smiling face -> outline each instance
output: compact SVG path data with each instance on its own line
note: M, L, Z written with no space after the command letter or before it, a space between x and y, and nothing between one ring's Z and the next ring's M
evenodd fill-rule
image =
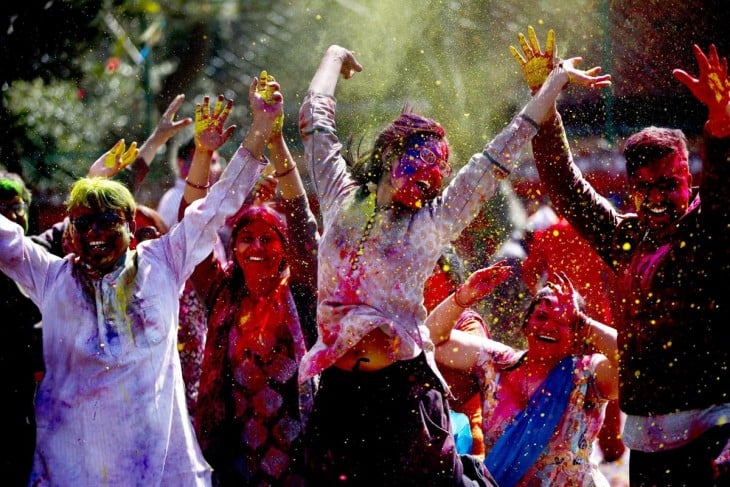
M408 208L416 209L420 208L428 201L436 197L440 190L443 178L449 176L451 168L448 163L446 155L448 151L444 149L445 141L436 139L427 139L422 142L406 148L401 156L393 161L390 173L390 182L394 189L393 200L397 203Z
M266 222L259 220L252 220L244 225L235 235L233 250L235 262L242 270L249 288L254 287L249 284L254 280L262 280L278 277L285 254L283 242L278 232Z
M684 215L690 202L692 180L687 160L682 154L672 153L664 157L636 169L630 178L630 188L632 200L640 220L644 226L654 232L661 232Z
M133 222L128 222L123 212L109 209L102 211L97 211L84 206L77 206L70 211L71 233L73 250L82 262L95 270L105 273L112 270L117 262L125 253L131 242Z
M526 322L524 330L531 356L536 357L551 357L559 360L570 354L573 347L573 324L565 319L566 313L565 305L560 304L556 296L551 293L541 297L534 306Z

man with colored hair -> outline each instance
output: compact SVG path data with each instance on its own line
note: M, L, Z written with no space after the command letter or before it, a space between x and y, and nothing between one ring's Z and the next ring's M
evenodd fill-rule
M36 305L22 293L14 281L4 273L0 273L0 315L10 321L4 329L3 338L0 342L0 397L3 397L4 412L0 417L0 428L13 442L14 448L10 448L0 458L0 466L9 485L15 487L26 486L30 475L35 444L35 418L33 402L38 381L43 370L40 326L41 315ZM20 176L0 170L0 214L19 225L25 234L28 230L28 208L31 202L31 194Z
M184 218L165 235L128 248L134 232L134 198L123 184L102 178L83 178L74 184L68 200L72 253L63 258L53 255L24 236L21 226L0 215L0 269L14 279L40 308L43 315L43 337L46 372L36 397L37 443L30 485L89 485L211 486L211 473L197 443L185 403L184 387L177 347L179 292L197 264L212 251L218 227L239 208L266 165L263 153L277 113L255 92L255 80L248 91L252 112L252 126L228 167L206 197L188 208ZM221 144L231 135L233 128L223 129L230 107L203 116L222 133Z

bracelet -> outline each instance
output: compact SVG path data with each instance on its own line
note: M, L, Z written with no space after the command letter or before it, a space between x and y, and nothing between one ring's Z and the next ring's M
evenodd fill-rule
M540 130L540 125L533 119L529 116L525 114L519 114L519 118L521 118L532 125L535 129Z
M290 167L281 173L277 172L274 173L274 177L281 178L289 174L297 168L296 164L295 163L291 165L290 166Z
M189 181L186 177L185 182L186 184L196 189L203 190L210 188L210 182L204 185L200 185Z
M459 285L455 291L453 295L453 299L455 304L459 307L463 309L469 308L472 304L466 304L459 301L458 296L458 292L462 287L462 285Z
M485 149L481 152L495 168L505 177L509 176L511 172L504 166L491 156Z

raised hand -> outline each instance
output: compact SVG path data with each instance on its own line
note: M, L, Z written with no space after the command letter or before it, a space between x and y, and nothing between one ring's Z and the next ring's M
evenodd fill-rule
M563 309L565 314L564 318L569 321L575 320L580 312L580 295L575 289L571 281L564 272L558 272L552 276L546 285L552 289L558 301L558 305Z
M510 51L520 66L521 70L530 90L534 93L541 87L548 75L552 70L554 66L555 38L554 32L551 28L547 33L546 51L542 51L534 30L532 26L528 26L529 45L523 33L518 33L518 39L524 55L519 52L514 46L510 46Z
M584 60L580 57L574 57L561 62L558 66L566 71L569 77L569 82L575 84L596 88L611 87L611 74L599 75L602 68L598 66L585 70L579 70L576 66Z
M183 129L193 122L192 118L188 117L176 121L175 118L177 113L184 102L185 98L186 97L182 94L176 96L166 109L153 132L154 135L159 138L158 145L161 145L165 143Z
M727 135L730 131L730 82L728 75L728 63L725 57L719 57L716 47L713 43L709 49L709 57L698 46L693 44L693 51L699 67L699 77L695 78L681 69L673 69L673 76L688 88L693 96L708 107L708 124L711 131L716 135Z
M356 59L353 52L344 48L341 48L340 57L342 61L342 65L340 71L340 73L344 79L350 79L356 72L360 72L363 68L361 64Z
M136 142L134 142L126 149L125 139L120 139L111 149L100 156L91 166L87 174L88 177L104 177L109 178L115 175L136 159L139 153Z
M279 84L274 81L268 83L268 74L265 87L258 76L254 78L249 88L249 102L252 113L253 122L255 130L263 132L266 136L265 140L268 141L271 133L278 117L283 114L283 95L281 94Z
M233 101L229 99L226 103L224 95L219 95L212 112L210 110L210 98L205 96L202 104L196 104L195 113L194 138L196 150L208 152L212 153L225 143L236 129L235 124L225 129L223 128L233 106Z
M454 299L459 306L465 308L470 307L479 300L490 294L496 287L507 279L511 273L511 267L504 261L500 261L490 266L477 270L467 278L465 282L459 286L455 292Z
M259 77L256 87L257 92L260 94L265 103L272 105L277 102L273 97L274 93L280 90L280 87L273 76L268 75L267 71L262 70ZM283 111L277 115L272 128L271 138L280 136L282 132L284 118Z

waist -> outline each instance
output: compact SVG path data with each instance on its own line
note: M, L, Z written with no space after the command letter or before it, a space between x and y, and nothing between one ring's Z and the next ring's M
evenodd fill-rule
M321 375L321 383L330 385L334 383L342 383L352 387L356 383L358 388L366 387L366 384L390 384L388 387L407 382L413 382L414 378L435 377L425 357L425 353L421 352L418 356L408 360L397 360L390 364L375 370L365 370L361 367L353 369L345 369L337 367L331 367L323 371ZM429 382L439 383L438 380Z
M651 452L677 448L689 443L713 427L724 424L725 420L730 414L730 403L714 405L704 409L695 409L660 415L648 416L627 415L622 436L624 442L629 449Z

